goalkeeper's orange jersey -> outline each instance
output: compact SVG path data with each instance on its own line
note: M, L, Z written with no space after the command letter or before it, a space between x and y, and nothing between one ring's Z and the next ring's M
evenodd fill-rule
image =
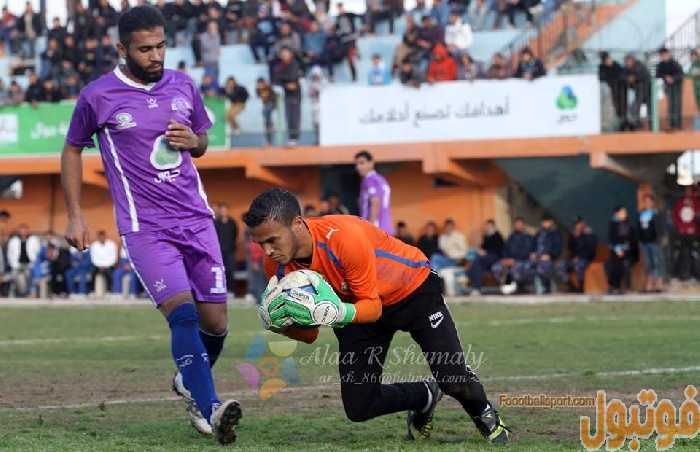
M305 222L312 236L313 248L311 263L306 266L294 260L284 267L265 257L265 268L268 278L276 274L280 276L292 271L308 268L323 275L343 301L356 304L356 316L354 322L361 323L376 321L381 315L382 307L394 304L405 298L418 288L427 278L430 272L430 262L420 250L404 243L364 220L351 215L331 215L317 218L306 218Z

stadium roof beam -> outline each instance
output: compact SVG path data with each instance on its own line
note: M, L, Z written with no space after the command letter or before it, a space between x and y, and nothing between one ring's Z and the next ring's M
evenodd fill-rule
M440 152L433 152L431 153L426 153L422 163L423 172L429 174L440 177L461 185L464 184L482 186L499 186L504 184L507 180L506 174L489 159L458 161L451 158L444 153Z
M248 162L245 167L245 172L246 178L255 179L294 191L300 190L303 186L304 178L297 173L295 178L289 170L275 168L265 167L255 162Z

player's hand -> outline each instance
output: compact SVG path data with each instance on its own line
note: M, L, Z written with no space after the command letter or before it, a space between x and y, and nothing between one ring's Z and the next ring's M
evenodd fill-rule
M343 327L351 323L355 316L356 311L353 304L342 302L328 282L312 272L308 272L307 277L315 289L316 295L299 289L292 289L283 296L285 300L284 304L287 315L297 324L303 326L327 326L335 328Z
M290 326L293 322L287 315L284 306L284 297L281 295L283 287L278 283L278 278L274 275L270 280L262 295L262 301L258 308L258 313L264 328L277 333L282 332L286 327Z
M87 249L89 245L89 232L83 217L82 215L75 218L70 218L66 230L65 237L68 243L80 251Z
M178 150L189 150L197 148L199 145L199 138L188 126L178 123L173 120L171 120L166 131L165 136L170 146Z

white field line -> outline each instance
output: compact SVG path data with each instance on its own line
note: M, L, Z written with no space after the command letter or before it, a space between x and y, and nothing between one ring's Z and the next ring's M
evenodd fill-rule
M176 396L160 396L162 397L123 399L118 399L88 402L77 404L67 404L45 405L30 407L20 407L4 408L0 407L0 411L32 411L91 408L117 405L147 403L154 403L181 400ZM589 374L593 377L610 377L688 373L700 372L700 366L691 366L676 368L654 368L596 372ZM579 377L585 374L579 373L558 373L535 375L500 376L483 378L481 380L486 382L493 381L518 381L549 380L567 377ZM287 393L310 391L319 391L334 386L339 386L339 383L329 383L324 385L300 386L285 388L280 392ZM233 392L219 394L223 398L227 398L256 395L256 391L250 390L241 390Z

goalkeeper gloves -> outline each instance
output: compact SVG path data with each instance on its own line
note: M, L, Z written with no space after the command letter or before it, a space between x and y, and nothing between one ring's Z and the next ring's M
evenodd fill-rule
M293 324L293 320L288 317L284 307L285 298L283 292L283 286L279 284L277 276L273 276L270 280L262 295L262 301L258 308L258 313L264 329L279 333L287 327Z
M355 308L353 304L342 302L328 282L316 273L311 271L302 270L315 290L315 294L296 288L290 288L284 296L284 310L294 323L303 326L327 326L336 328L343 327L351 323L355 316Z

